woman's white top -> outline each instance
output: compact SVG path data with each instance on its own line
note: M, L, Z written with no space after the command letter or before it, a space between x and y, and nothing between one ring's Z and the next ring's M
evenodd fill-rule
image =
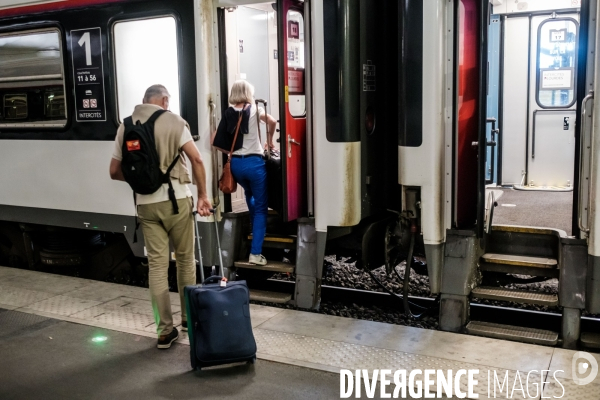
M266 141L267 132L266 131L266 124L261 122L261 140L259 139L257 119L256 113L258 108L254 105L250 108L250 115L247 134L240 133L238 134L243 136L243 147L233 152L232 155L241 155L258 154L262 155L264 152L264 145ZM263 108L258 107L259 116L262 116L265 112ZM237 112L242 111L242 108L233 107Z

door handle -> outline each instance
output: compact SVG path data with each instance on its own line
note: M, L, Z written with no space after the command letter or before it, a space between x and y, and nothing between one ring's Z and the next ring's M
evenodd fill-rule
M292 156L292 146L289 144L293 144L299 146L300 146L300 143L298 142L289 135L288 136L288 157L291 158Z

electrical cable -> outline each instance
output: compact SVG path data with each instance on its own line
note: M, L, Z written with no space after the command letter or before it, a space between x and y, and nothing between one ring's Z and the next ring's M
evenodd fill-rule
M410 302L407 301L409 293L410 275L412 267L413 255L414 247L415 243L416 227L413 222L413 226L411 228L411 237L408 255L407 257L404 276L403 283L403 298L404 310L405 314L415 319L421 319L427 315L432 311L440 306L439 305L440 297L438 296L435 303L430 308L420 307L420 308L425 310L419 314L415 314L411 312L410 306ZM400 279L400 275L394 267L394 270Z
M403 296L401 296L393 292L383 285L383 283L375 277L373 273L370 270L366 269L367 274L368 273L372 280L373 280L385 291L392 296L398 299L399 300L404 301L404 300ZM423 309L428 309L427 307L421 306L415 303L413 303L407 300L409 303L416 307Z

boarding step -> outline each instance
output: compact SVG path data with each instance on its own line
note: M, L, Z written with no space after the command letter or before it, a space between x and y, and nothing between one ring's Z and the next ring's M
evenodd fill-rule
M554 307L558 305L558 296L553 294L549 294L537 292L491 287L477 287L471 291L473 298L487 299L491 300L512 302L524 304L529 304Z
M580 341L581 343L584 347L592 349L600 349L600 333L584 332L581 334Z
M269 248L290 249L296 249L296 240L297 240L296 236L289 236L279 235L267 234L264 239L263 243L263 247ZM248 235L248 240L253 240L253 234Z
M556 259L551 258L504 254L490 253L485 253L480 260L480 270L484 271L519 274L535 276L554 277L559 277L558 263Z
M260 265L249 263L248 260L242 260L234 262L234 266L238 268L252 269L259 270L269 271L277 273L277 272L286 273L293 273L295 269L295 266L291 264L278 261L272 261L268 260L266 265Z
M535 344L553 346L557 345L558 341L558 333L546 330L537 329L515 326L484 322L472 321L466 327L467 333L474 335L487 337L521 342Z
M255 301L261 302L276 303L280 303L280 304L289 302L293 296L290 294L275 292L258 290L250 289L250 300Z

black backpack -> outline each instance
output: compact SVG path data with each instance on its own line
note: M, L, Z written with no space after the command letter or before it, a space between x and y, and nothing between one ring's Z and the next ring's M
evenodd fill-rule
M122 156L121 167L125 180L134 191L134 201L135 199L135 193L146 195L154 193L165 183L169 184L168 195L173 205L174 213L178 215L178 207L170 177L170 173L180 158L180 154L178 154L170 165L164 174L160 168L160 162L155 142L154 133L154 126L156 119L167 110L158 110L143 124L138 120L135 125L131 116L124 119L124 131L122 149Z

